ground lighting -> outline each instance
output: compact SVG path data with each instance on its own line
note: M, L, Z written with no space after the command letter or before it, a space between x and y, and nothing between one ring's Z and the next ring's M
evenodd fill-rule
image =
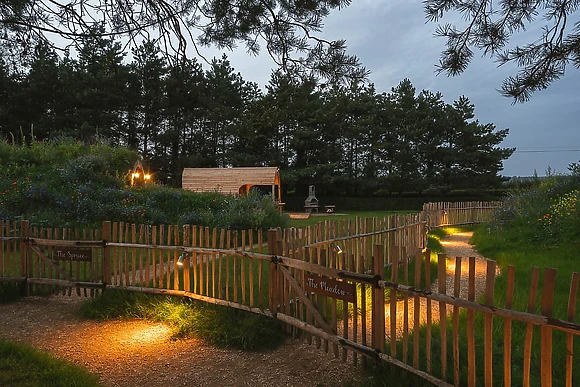
M342 254L343 252L343 251L339 245L334 242L331 242L330 247L338 254Z
M185 259L189 257L189 255L188 253L184 251L179 257L177 263L178 266L183 266L183 263Z

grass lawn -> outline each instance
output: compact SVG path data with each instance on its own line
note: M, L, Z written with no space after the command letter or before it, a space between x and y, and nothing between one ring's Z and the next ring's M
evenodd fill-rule
M326 220L334 221L341 220L356 219L357 217L364 218L382 218L391 215L405 215L418 213L415 211L408 210L410 211L348 211L344 212L342 211L332 214L321 213L312 215L306 219L290 219L289 227L305 227L313 225Z

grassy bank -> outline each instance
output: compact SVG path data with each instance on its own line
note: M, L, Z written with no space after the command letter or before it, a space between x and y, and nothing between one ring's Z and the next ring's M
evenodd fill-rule
M99 386L98 376L91 373L85 369L72 364L64 360L24 344L4 340L0 338L0 386L39 387L51 386L56 387L60 387L81 386L86 387Z
M574 272L578 272L577 247L575 243L547 246L543 244L531 243L525 236L526 231L518 228L495 228L489 225L475 227L446 228L430 230L428 241L428 246L435 252L444 252L440 242L447 234L456 231L474 230L472 241L478 253L497 262L502 273L496 277L494 292L494 306L505 307L506 303L508 266L513 264L515 271L515 283L512 309L524 312L528 310L532 267L537 267L540 271L538 293L535 299L534 313L540 314L541 310L543 275L544 268L551 267L557 270L553 308L553 317L566 320L571 278ZM511 378L513 385L522 385L524 372L523 368L524 346L527 323L513 321L511 331ZM375 370L370 379L369 386L405 385L430 386L430 383L394 367L385 366ZM493 322L493 381L494 385L504 385L504 318L494 317ZM552 348L553 386L565 385L565 362L568 351L565 332L552 331ZM477 312L475 320L475 347L477 363L476 372L478 385L484 385L484 314ZM530 371L530 386L541 386L540 327L533 327L532 353ZM461 366L460 371L461 385L467 385L467 314L464 309L460 314L459 349ZM440 325L435 323L432 327L432 374L441 378L440 361ZM453 382L452 366L454 357L451 352L453 336L449 330L453 322L448 318L447 349L447 381ZM421 354L421 369L426 370L426 327L419 329ZM577 336L574 342L573 353L580 354L580 341ZM580 364L575 357L573 375L580 375ZM576 304L574 321L580 321L580 308ZM402 343L398 343L398 353L402 353ZM409 338L409 342L413 341L413 333Z

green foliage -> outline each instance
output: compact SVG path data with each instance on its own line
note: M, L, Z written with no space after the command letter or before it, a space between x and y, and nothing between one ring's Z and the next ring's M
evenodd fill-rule
M427 235L427 246L431 251L433 253L444 253L444 249L440 242L445 236L449 235L446 228L434 228L429 231Z
M12 302L17 300L24 294L24 290L22 285L18 283L4 282L0 282L0 304Z
M243 46L247 52L256 55L264 50L281 69L299 79L314 75L332 82L340 82L346 79L364 79L368 74L356 56L347 54L344 40L329 41L318 38L326 17L334 9L340 9L350 4L347 0L292 2L273 0L267 3L251 0L238 4L226 1L217 2L206 0L185 3L177 0L165 0L162 8L145 1L136 1L125 4L122 9L98 3L90 7L94 13L99 15L99 23L95 23L94 16L75 9L75 4L65 0L55 0L50 4L40 3L36 4L26 0L10 0L0 8L0 45L5 46L6 56L20 59L19 63L29 57L39 42L51 42L64 51L71 46L82 46L89 38L102 40L113 35L133 49L137 42L150 39L151 28L155 27L157 38L150 43L178 62L188 57L188 50L192 45L213 46L223 51ZM62 41L51 41L53 33L62 37ZM202 15L208 22L201 23L193 22ZM167 44L167 39L173 39L180 44Z
M153 184L140 188L126 187L127 172L138 157L136 153L121 147L115 148L103 144L89 145L69 140L34 142L30 145L11 145L0 141L0 170L4 172L0 176L0 219L28 219L33 226L56 227L99 227L104 220L142 224L191 224L228 229L266 229L285 225L287 219L279 213L275 204L271 199L254 194L242 197L236 197L215 193L196 193Z
M461 226L459 227L440 227L434 228L429 231L427 235L427 246L431 251L431 253L440 254L445 252L443 247L439 241L447 236L452 235L458 232L469 231L475 228L472 226Z
M557 175L549 177L530 189L516 190L512 191L504 201L504 205L496 213L490 226L490 232L500 232L506 229L517 230L520 238L530 240L540 246L553 246L557 244L576 242L580 236L580 217L578 200L580 196L580 174L574 171L569 175Z
M577 16L578 2L566 3L554 0L542 1L540 5L534 2L521 2L514 9L514 4L489 0L479 2L469 1L425 0L424 5L427 18L433 21L439 21L450 12L455 18L469 21L460 27L450 24L438 27L436 35L447 38L446 49L442 52L438 70L451 75L457 75L465 71L473 57L473 48L483 51L483 55L492 57L500 66L510 62L517 65L518 71L516 75L511 75L504 80L501 90L503 95L513 98L514 102L523 102L528 100L534 92L546 89L550 84L564 75L567 63L579 63L580 55L577 49L580 39L577 28L568 28L568 23ZM510 46L512 34L527 30L534 31L528 42L518 39L522 45Z
M373 365L371 369L367 371L367 377L365 381L359 384L362 387L377 387L400 386L427 387L432 387L433 384L420 377L395 366L391 366L383 362Z
M107 204L114 202L116 193L122 192L124 182L120 176L124 176L129 167L137 158L136 153L124 148L115 148L102 144L88 145L67 139L57 141L33 142L30 146L22 145L10 145L4 142L0 142L1 173L0 178L0 219L19 219L28 218L34 225L43 226L68 227L82 225L93 225L105 219L107 214Z
M507 289L507 266L513 264L515 272L515 287L513 291L513 309L527 312L530 287L530 272L533 267L540 268L539 295L543 286L544 267L556 268L557 272L553 304L553 317L564 320L568 319L567 307L572 273L578 272L577 252L580 218L577 205L580 186L580 176L577 170L571 169L571 175L551 176L531 188L512 192L489 226L481 226L476 229L472 240L480 254L497 262L502 274L496 278L494 293L494 305L504 306ZM564 364L566 351L565 334L557 331L553 338L553 364ZM520 380L522 359L521 346L514 347L512 375L513 380ZM514 324L512 332L513 343L522 343L525 336L525 324ZM554 367L554 385L564 385L564 367ZM501 337L502 319L494 319L494 335ZM532 357L532 372L539 373L540 367L540 357ZM540 353L539 340L534 340L532 353ZM575 322L580 319L580 311L576 310L574 318ZM536 314L540 311L539 298L536 302ZM575 364L573 373L580 372L579 365ZM539 380L532 378L532 385L539 385ZM494 383L502 383L500 373ZM501 364L496 364L493 369L501 369ZM483 322L476 320L477 325L481 327ZM475 342L483 340L480 335ZM576 352L580 346L575 344Z
M151 303L152 298L142 293L138 293L115 290L109 290L97 296L86 300L81 305L79 312L83 317L91 319L98 319L102 320L106 319L143 317L142 312L139 306L143 304L147 305Z
M275 347L284 340L284 336L278 324L272 319L232 308L223 307L188 301L166 296L153 296L116 290L108 290L97 297L85 301L79 310L84 317L95 319L120 318L143 318L151 321L167 323L172 329L174 338L195 336L201 338L214 345L235 348L245 350L256 350Z
M276 321L270 318L246 312L232 308L201 304L196 304L198 311L193 328L194 333L211 343L218 346L231 347L246 350L256 350L277 347L284 339L284 335L280 327Z
M578 272L577 243L560 243L546 247L543 239L532 240L522 237L522 227L513 227L509 224L505 224L502 230L492 229L482 226L476 229L472 241L482 255L497 262L502 274L496 278L494 290L494 305L504 306L507 289L507 265L513 265L515 270L515 284L512 309L520 311L527 311L530 291L530 272L533 267L540 268L539 295L536 301L535 313L540 313L540 301L544 278L544 267L556 268L557 272L553 304L553 317L564 320L568 319L567 309L572 273ZM514 324L512 330L513 356L512 379L521 381L522 345L525 335L525 323ZM553 332L553 364L565 364L566 351L566 335L562 332ZM564 367L553 367L554 385L564 385ZM494 339L501 341L503 329L503 319L494 319ZM532 353L540 353L539 327L535 327ZM540 356L532 356L532 372L537 376L540 371ZM483 341L483 322L476 320L480 333L475 342ZM580 321L580 311L577 307L573 321ZM580 363L575 362L573 374L580 372ZM575 340L574 354L580 350L580 343ZM541 385L539 380L532 377L532 385ZM501 384L501 376L499 372L494 383ZM494 366L494 370L503 368L499 363ZM494 346L501 347L503 343L496 343Z
M282 189L300 194L302 203L310 184L315 184L320 197L345 198L341 207L353 210L371 209L368 204L351 202L350 197L387 197L389 202L410 191L416 195L447 195L457 192L482 194L482 190L499 189L503 179L498 174L504 161L514 150L499 147L509 131L487 124L479 123L474 115L475 107L465 96L446 104L441 93L416 89L407 78L389 92L377 91L374 86L356 80L347 84L335 82L321 85L315 77L304 77L298 80L283 71L274 71L264 93L255 83L244 80L225 56L212 60L206 70L195 60L167 61L152 41L145 41L133 50L132 63L123 63L122 45L113 39L98 36L102 30L80 39L78 58L60 58L47 46L34 50L30 63L30 71L2 78L1 67L0 134L18 144L70 136L87 143L102 139L137 150L163 184L178 188L184 167L277 166L281 169ZM76 172L87 171L83 163ZM289 208L302 210L302 204L293 206ZM388 209L412 208L398 205Z
M507 265L515 265L515 286L512 293L513 303L510 309L524 312L528 311L528 300L530 292L530 271L532 267L540 267L539 287L535 313L540 314L540 302L543 285L543 268L547 266L557 268L557 278L553 306L553 316L567 321L567 309L571 274L578 271L576 244L568 244L546 247L521 237L521 228L507 226L501 230L492 231L486 224L478 226L461 227L461 231L471 229L475 232L472 241L480 254L499 263L501 273L496 279L494 289L494 306L504 307L507 293ZM412 385L427 386L431 384L396 367L386 366L376 370L365 384L381 386L396 385ZM526 334L526 324L519 322L513 322L511 331L512 343L511 375L514 383L522 383L523 345ZM503 340L504 318L493 318L493 385L503 385ZM460 312L459 329L460 379L460 385L467 385L467 320L465 311ZM439 324L434 324L431 328L431 375L441 378L441 362L437 360L441 352L441 337ZM566 333L553 331L552 364L564 364L567 352L566 345ZM475 316L475 351L477 361L484 358L484 314L477 312ZM454 337L451 333L452 320L450 316L447 321L447 382L453 383L453 374L451 366L454 360L452 350ZM419 369L426 370L426 326L422 326L418 331L411 332L408 342L413 343L415 334L419 334L420 362ZM531 371L532 377L531 386L540 386L541 357L532 355ZM430 244L455 231L450 228L432 229L429 234ZM553 367L553 385L564 385L564 377L565 367ZM532 354L540 354L540 329L535 325L533 335ZM476 366L477 385L484 384L484 368ZM397 346L399 355L403 350L403 341L398 341ZM574 364L573 374L580 372L580 364ZM580 350L580 343L574 342L574 353ZM574 321L580 320L580 310L576 310Z
M90 373L85 369L27 345L13 342L0 339L0 385L5 386L39 387L50 386L58 387L83 386L89 387L94 386L99 386L98 376Z

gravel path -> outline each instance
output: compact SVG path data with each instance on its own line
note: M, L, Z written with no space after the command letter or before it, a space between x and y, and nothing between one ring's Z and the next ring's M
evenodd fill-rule
M87 368L98 375L104 386L307 386L337 386L349 384L353 380L363 381L362 371L333 357L332 353L326 354L313 346L290 340L278 349L264 352L246 352L216 348L195 339L173 341L169 339L169 331L166 326L139 320L124 320L90 321L80 319L75 313L84 297L56 295L47 298L29 297L14 303L0 305L0 337L31 344ZM470 233L460 233L445 239L444 245L448 256L477 256L468 243ZM402 316L405 307L401 303L397 313L401 321L398 325L398 334L403 332ZM413 303L410 299L408 318L412 330L413 314ZM433 321L438 317L437 303L433 303ZM423 316L425 308L423 299L421 309ZM478 262L483 262L484 258L478 257Z
M486 265L486 259L477 253L469 243L470 238L474 234L471 232L461 232L446 237L441 242L448 257L447 264L446 287L446 294L453 295L454 289L455 263L455 257L462 257L461 265L460 298L467 298L469 266L469 257L475 257L475 295L476 299L484 293L485 287ZM397 314L396 333L397 339L403 338L405 331L409 332L413 330L415 315L415 305L413 297L408 297L407 301L402 300L397 303ZM426 324L427 320L427 299L421 298L419 304L419 321L421 325ZM439 303L432 301L430 309L432 323L436 323L440 320L439 309ZM386 334L387 338L391 337L390 325L391 321L389 312L385 318ZM438 292L438 283L437 279L431 285L431 291ZM454 308L447 306L446 311L448 316ZM389 310L389 304L386 309Z

